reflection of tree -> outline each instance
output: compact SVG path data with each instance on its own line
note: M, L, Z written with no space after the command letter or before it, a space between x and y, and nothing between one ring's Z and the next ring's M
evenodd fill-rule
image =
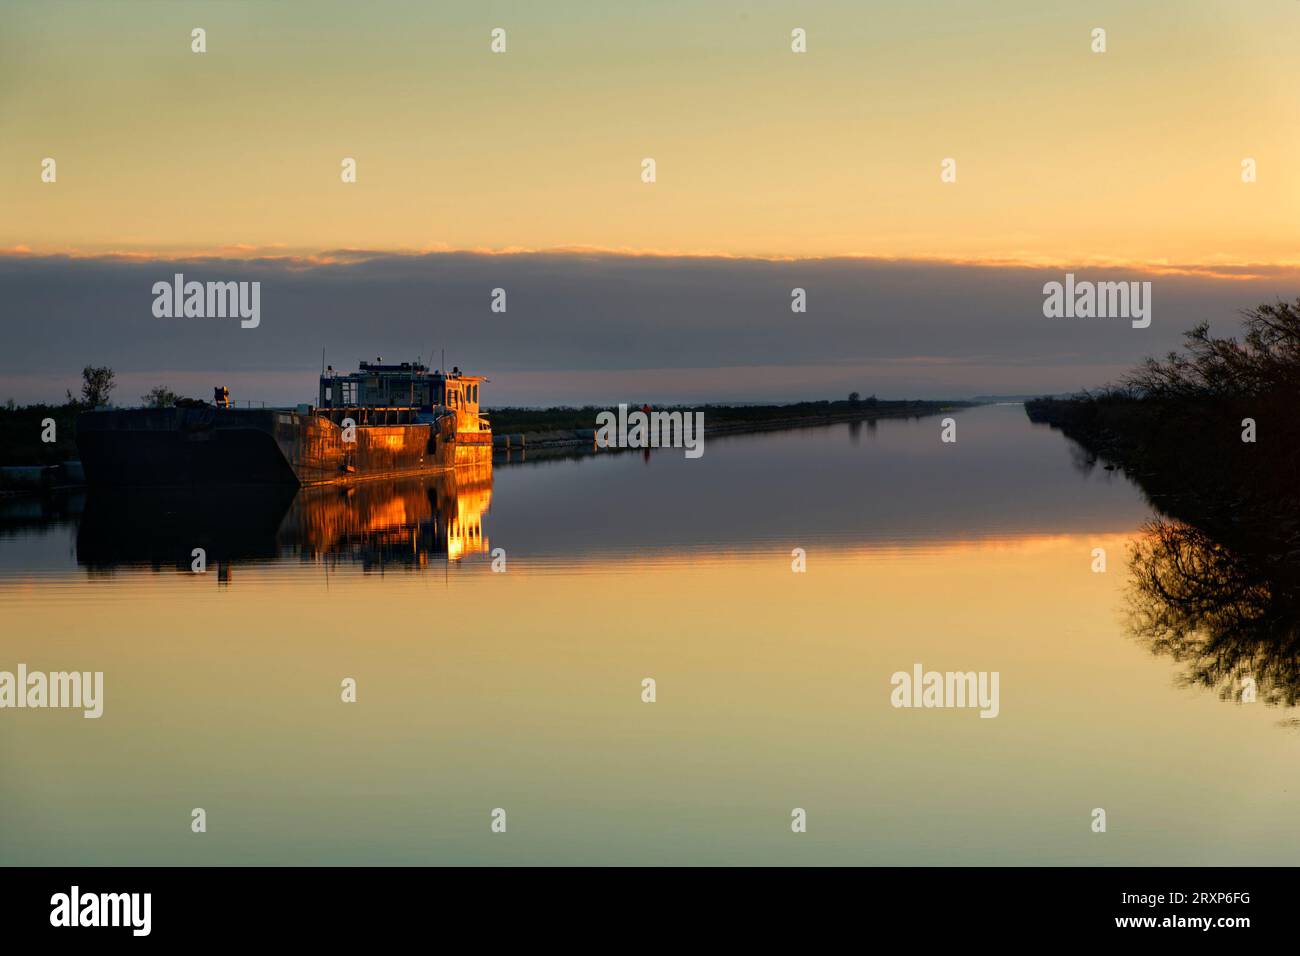
M1081 475L1088 476L1094 471L1098 462L1097 455L1077 442L1071 441L1065 444L1070 457L1073 469Z
M1259 701L1294 707L1300 697L1300 551L1283 547L1246 550L1228 548L1197 528L1181 523L1154 521L1144 527L1142 537L1133 544L1129 598L1131 629L1155 653L1166 655L1186 667L1183 678L1188 684L1215 688L1224 699L1240 697L1243 678L1254 678Z

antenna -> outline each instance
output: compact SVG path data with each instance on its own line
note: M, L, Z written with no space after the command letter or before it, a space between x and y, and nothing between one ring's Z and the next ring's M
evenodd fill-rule
M325 369L325 347L322 347L321 373L323 377Z
M446 373L445 352L445 347L441 351L441 370L445 377Z

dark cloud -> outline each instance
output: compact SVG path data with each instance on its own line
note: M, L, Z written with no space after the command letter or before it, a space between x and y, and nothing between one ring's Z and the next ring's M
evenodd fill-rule
M0 398L58 398L86 363L112 365L127 385L159 380L205 387L217 373L275 403L310 397L322 347L334 365L350 369L361 357L411 358L447 350L448 360L495 378L489 402L605 401L621 396L620 381L639 395L662 400L799 398L838 395L846 386L887 396L1070 390L1100 383L1149 354L1176 347L1183 330L1203 319L1226 331L1244 306L1297 294L1292 273L1252 270L1252 279L1140 274L1119 269L1075 268L1080 279L1153 281L1152 327L1138 331L1121 319L1045 319L1041 286L1065 270L852 259L778 261L572 253L383 255L352 251L330 255L331 262L278 259L202 259L187 261L17 256L0 258L4 344L0 345ZM236 319L159 319L152 316L152 286L178 272L197 280L256 280L262 283L260 328L243 330ZM489 311L491 289L507 289L508 313ZM808 313L791 313L790 290L807 289Z

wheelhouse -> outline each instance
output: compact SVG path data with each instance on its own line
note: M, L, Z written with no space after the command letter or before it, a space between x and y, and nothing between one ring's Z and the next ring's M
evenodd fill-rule
M455 366L449 374L441 370L432 371L420 363L385 364L377 360L373 362L361 361L357 372L345 374L335 371L330 365L320 379L317 407L322 410L382 408L387 409L409 409L430 414L444 410L455 412L458 431L480 431L479 409L481 377L465 375Z

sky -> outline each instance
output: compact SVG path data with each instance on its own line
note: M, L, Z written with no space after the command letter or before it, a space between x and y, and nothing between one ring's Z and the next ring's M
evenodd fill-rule
M217 377L248 397L278 402L311 397L321 347L347 367L362 356L414 357L446 342L465 368L494 377L487 404L647 399L688 401L834 397L850 389L892 397L1068 390L1103 383L1203 318L1231 328L1238 309L1297 292L1300 98L1290 65L1300 12L1294 0L1055 3L1032 2L547 2L0 2L0 325L0 399L58 399L85 363L114 365L126 391L163 383L206 395ZM152 317L152 285L180 271L197 280L262 280L264 317L258 329ZM1043 318L1041 286L1069 271L1100 281L1153 281L1153 327ZM809 312L790 312L790 288L807 288ZM505 316L486 308L494 287L509 293ZM807 53L791 52L793 29L806 30ZM491 30L506 30L506 52L491 52ZM206 30L206 53L192 52L193 28ZM345 158L356 160L356 182L340 180ZM44 159L56 160L56 181L41 181ZM1106 52L1092 52L1096 27L1106 29ZM943 160L955 160L956 181L941 180ZM655 182L642 181L644 159L655 160ZM1256 181L1241 181L1246 158L1255 161Z

